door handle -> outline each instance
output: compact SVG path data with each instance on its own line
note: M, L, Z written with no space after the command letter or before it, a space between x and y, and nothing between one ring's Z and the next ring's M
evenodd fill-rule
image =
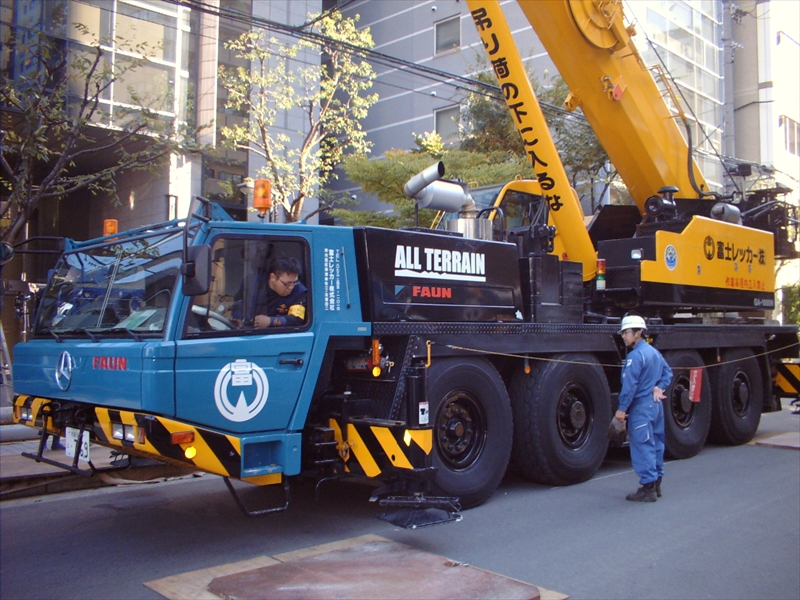
M303 359L301 358L298 358L294 359L281 359L278 364L285 365L291 365L302 366L303 364Z

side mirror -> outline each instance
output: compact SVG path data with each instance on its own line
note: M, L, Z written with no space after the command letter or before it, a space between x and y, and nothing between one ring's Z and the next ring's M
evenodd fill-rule
M210 267L211 247L205 243L200 245L190 246L186 249L186 259L181 268L183 294L187 296L193 296L205 294L209 291L211 274Z

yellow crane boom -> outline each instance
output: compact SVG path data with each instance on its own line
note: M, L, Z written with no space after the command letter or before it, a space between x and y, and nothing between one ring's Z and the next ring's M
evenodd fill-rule
M621 0L519 0L519 4L572 93L566 108L581 108L641 211L647 198L666 186L676 186L680 197L697 197L689 171L689 149L676 122L677 115L670 110L650 71L646 68L632 40L633 28L625 25ZM708 187L696 164L691 161L696 187L706 193Z

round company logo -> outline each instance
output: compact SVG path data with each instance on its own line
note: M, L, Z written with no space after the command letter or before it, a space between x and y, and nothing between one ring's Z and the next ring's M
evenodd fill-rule
M216 405L222 416L231 421L242 422L252 419L264 408L268 397L269 389L269 384L265 373L259 366L244 359L239 359L224 366L220 371L216 379L214 394ZM229 392L236 397L235 405L229 400Z
M708 260L712 260L715 255L715 242L711 236L706 236L704 243L704 254Z
M62 391L66 391L70 387L73 371L75 364L71 356L67 351L63 351L59 357L55 372L55 380L58 386Z
M678 259L677 251L675 247L670 244L665 249L664 256L666 265L669 270L673 270L677 267Z

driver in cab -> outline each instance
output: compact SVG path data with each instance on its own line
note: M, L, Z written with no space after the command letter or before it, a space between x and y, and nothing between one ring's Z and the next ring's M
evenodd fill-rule
M301 269L300 263L296 258L288 257L282 257L274 260L269 271L266 294L262 296L256 304L253 325L257 328L293 326L301 325L305 322L307 295L307 289L299 280Z

